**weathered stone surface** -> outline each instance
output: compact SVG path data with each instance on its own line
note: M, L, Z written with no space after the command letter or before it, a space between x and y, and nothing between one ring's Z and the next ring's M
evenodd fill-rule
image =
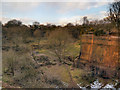
M86 36L88 35L84 35L82 38L82 42L81 59L86 60L90 61L88 62L94 61L98 62L98 63L108 67L115 67L117 65L118 61L118 37L108 36L101 36L97 37L92 35Z
M94 73L92 74L95 75L105 78L105 79L113 77L116 77L117 73L116 67L117 69L118 65L118 57L119 59L118 54L119 54L118 49L119 48L118 43L118 37L105 36L101 36L97 37L92 35L83 35L81 41L82 39L81 50L81 54L80 59L78 58L75 59L74 62L73 66L76 67L83 68L87 70L89 70Z

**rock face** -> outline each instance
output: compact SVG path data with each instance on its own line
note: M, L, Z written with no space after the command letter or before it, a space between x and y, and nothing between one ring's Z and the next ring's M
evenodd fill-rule
M78 67L79 65L79 67L83 66L88 69L92 70L94 73L95 74L101 75L102 77L106 78L108 76L113 76L117 75L115 70L118 65L118 53L119 55L118 48L119 48L118 43L118 37L108 36L101 36L97 37L99 36L89 35L83 35L81 41L82 39L81 44L82 42L81 47L81 54L80 59L79 59L75 62L79 62L76 67ZM112 71L112 75L111 73Z
M89 35L83 35L82 40L82 46L81 50L82 48L81 53L81 59L86 60L90 61L88 62L94 62L92 61L98 62L98 63L107 67L115 67L118 63L118 37L105 36L101 36L97 37L92 35L87 36Z

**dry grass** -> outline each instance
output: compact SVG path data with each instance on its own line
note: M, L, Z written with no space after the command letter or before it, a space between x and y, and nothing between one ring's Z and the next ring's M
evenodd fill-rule
M55 66L46 67L42 67L42 69L48 77L56 77L61 80L65 82L69 82L70 80L69 76L64 66L63 65L59 66L60 65L53 65Z

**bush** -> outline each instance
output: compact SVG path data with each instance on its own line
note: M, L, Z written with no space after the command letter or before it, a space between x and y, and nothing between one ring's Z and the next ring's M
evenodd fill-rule
M2 46L2 50L8 51L10 48L9 46Z
M98 36L106 34L103 30L97 30L93 33L97 36Z
M35 60L40 63L42 62L46 62L50 60L49 59L48 56L40 55L42 56L36 56Z
M30 53L26 53L20 54L16 53L16 51L10 50L6 52L5 50L3 53L3 82L6 82L14 86L15 85L22 87L26 87L26 88L30 87L31 89L32 85L34 85L38 83L40 84L39 80L37 83L34 83L36 80L36 79L40 78L40 74L39 70L35 69L34 66L35 68L35 64L32 60L29 54Z
M58 86L62 85L62 82L55 78L52 78L46 82L50 83L48 84L53 84Z

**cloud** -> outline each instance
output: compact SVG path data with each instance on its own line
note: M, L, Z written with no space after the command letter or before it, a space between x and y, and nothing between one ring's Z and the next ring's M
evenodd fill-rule
M58 12L60 13L64 13L76 10L84 10L92 8L96 8L104 5L106 5L110 2L102 2L98 1L94 2L88 2L90 1L86 2L71 2L61 3L63 4L59 3L56 3L55 6L59 6L59 8Z
M1 20L3 24L4 24L13 19L19 20L23 22L21 23L28 25L28 24L32 24L35 20L34 20L27 18L12 18L2 17L1 19L0 17L0 22Z
M76 22L80 24L81 24L80 22L80 18L81 20L82 16L72 16L74 17L66 18L60 18L58 22L57 23L62 25L66 25L67 23L71 23L75 24Z
M2 2L97 2L95 1L104 2L110 2L115 0L2 0Z
M87 16L88 20L92 21L90 20L97 20L95 19L99 20L102 19L107 16L107 15L106 11L100 11L99 13L95 14L82 15L78 16L74 16L67 18L69 17L63 18L59 18L59 20L55 22L51 22L54 24L61 25L67 25L65 24L70 23L77 24L75 23L79 24L82 24L82 18L85 16ZM38 20L34 20L29 18L8 18L4 17L0 19L1 20L3 24L8 22L8 21L12 19L16 19L22 21L22 23L27 25L30 24L31 24L35 21L36 21ZM41 22L42 24L46 24L47 23Z
M31 11L31 10L36 8L41 4L39 3L33 2L35 3L29 2L4 2L3 1L2 6L3 11L10 11L8 10L15 11L24 12Z
M46 4L49 5L46 7L52 7L50 6L55 7L59 7L58 13L59 11L59 13L63 13L75 10L75 9L86 10L84 9L89 9L93 7L97 7L108 4L108 3L114 1L112 0L100 0L102 1L96 0L59 0L61 1L55 0L49 0L50 3ZM10 10L15 11L27 12L32 10L33 9L38 8L36 7L40 6L40 4L44 2L48 2L49 1L47 0L42 1L44 0L28 0L30 1L26 0L22 1L23 0L16 0L18 1L14 0L2 0L2 7L4 11L6 11ZM53 1L55 2L52 2ZM65 3L62 3L63 2Z
M43 4L42 2L39 2L39 0L37 0L38 2L35 1L35 2L32 2L33 0L30 0L29 2L23 1L23 2L17 2L15 0L10 0L15 2L7 2L7 1L9 1L9 0L4 0L4 2L2 2L2 8L3 8L3 11L2 11L3 15L5 15L5 16L3 16L2 22L4 23L12 19L12 18L7 18L7 15L8 17L19 17L19 18L15 18L22 21L23 23L28 24L32 23L34 20L31 19L29 18L24 18L26 14L26 17L28 16L29 17L28 15L31 15L32 14L33 16L31 16L31 18L33 17L33 18L36 18L35 16L38 16L37 18L39 18L39 15L36 15L36 13L41 14L38 12L35 13L35 14L33 13L35 9L37 11L37 9L40 9L40 7L39 8L36 8L42 4ZM112 0L101 0L100 2L99 0L80 0L78 2L73 2L78 0L74 0L74 1L73 0L69 0L69 2L67 0L60 0L61 2L58 2L56 1L56 3L55 2L51 2L51 3L43 3L46 4L46 6L47 8L44 9L48 9L48 11L46 10L46 12L48 12L48 16L50 16L51 12L49 12L49 8L51 8L52 6L53 10L52 10L53 12L52 12L52 15L57 16L57 14L59 14L60 13L60 15L62 15L62 13L70 12L70 13L74 13L75 10L79 11L78 10L86 10L86 9L90 9L90 8L96 8L96 7L99 7L108 4L110 1L112 1ZM56 20L55 25L57 23L57 24L65 24L71 22L71 23L75 23L77 21L78 23L81 23L80 21L83 21L81 19L83 16L72 16L72 17L69 17L69 15L68 16L66 16L66 18L60 18L61 16L59 17L59 15L58 16L57 19L59 19L58 21ZM105 16L106 11L101 11L101 12L99 12L98 14L89 14L89 15L84 15L84 16L87 16L89 20L90 19L91 21L92 19L100 19L100 18L103 18ZM57 10L57 13L56 13L56 11L54 11L55 8ZM63 1L67 1L67 2L65 2L63 3ZM43 13L44 13L44 10L43 10ZM28 12L30 12L29 14ZM70 2L70 1L72 1ZM17 13L17 12L19 12ZM15 15L17 15L15 16ZM45 21L45 22L47 22ZM20 0L19 0L20 1ZM21 1L22 1L22 0ZM46 1L46 0L45 0ZM52 1L52 0L51 1ZM6 1L6 2L5 2ZM109 1L109 2L108 2ZM42 11L42 10L41 10ZM25 14L24 13L25 13ZM27 14L26 13L27 13ZM64 15L64 14L63 14ZM64 16L65 17L65 16ZM23 18L22 18L23 17ZM60 19L59 18L60 18ZM42 20L42 19L41 19ZM51 19L52 20L52 19ZM49 21L49 20L48 20ZM54 22L54 21L53 22Z
M84 19L81 19L85 16L87 16L87 17L89 21L94 20L98 20L102 19L107 16L107 15L106 11L101 11L97 14L90 14L82 16L75 16L67 18L60 18L58 22L58 23L62 25L67 25L65 24L70 23L77 24L75 23L79 24L82 24L83 23L82 20Z
M2 0L2 7L4 11L13 10L11 11L16 11L27 12L32 10L33 9L38 8L36 7L40 6L41 3L46 2L48 3L48 5L47 7L52 7L50 6L57 8L55 7L59 7L58 12L61 13L69 12L77 9L83 10L92 8L93 7L97 7L108 4L109 2L113 2L115 0L99 0L101 1L97 0ZM47 2L52 2L50 3Z
M85 16L88 16L89 21L90 20L94 20L98 19L98 20L102 19L107 16L107 12L105 11L100 11L99 13L95 14L89 14Z
M95 7L93 8L99 7L103 5L104 5L108 4L107 0L103 1L103 0L102 1L94 0L90 1L92 0L81 0L78 2L63 2L65 3L61 2L50 2L44 3L44 4L48 5L46 7L58 8L57 12L61 14L62 13L70 12L76 10L84 10L89 9ZM31 11L36 9L37 7L41 5L41 3L43 4L43 2L40 2L38 1L40 0L36 0L39 2L31 2L33 1L31 0L28 2L23 1L25 2L15 2L15 1L16 0L11 0L9 1L14 1L14 2L7 2L8 0L3 0L2 4L3 14L5 14L5 15L10 13L13 12L24 13L31 12ZM68 0L64 0L66 1ZM110 1L112 0L109 0Z

